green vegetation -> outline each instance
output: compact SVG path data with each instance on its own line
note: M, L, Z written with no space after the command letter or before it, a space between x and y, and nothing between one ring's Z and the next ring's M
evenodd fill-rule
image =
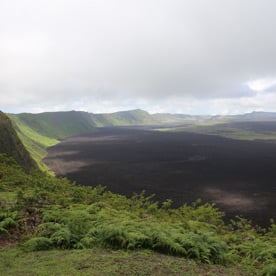
M19 121L37 133L44 136L51 138L58 139L62 139L66 137L81 134L88 133L94 130L94 126L91 120L89 113L83 112L69 111L71 112L47 112L38 114L34 114L24 113L11 116L11 120L17 117L18 120L14 123L18 124Z
M29 153L24 147L17 135L16 131L13 128L12 124L10 120L4 113L0 112L0 153L5 153L8 155L13 157L24 169L28 171L35 167L35 163L31 158Z
M139 109L136 110L126 111L117 112L108 114L91 114L91 118L96 126L98 127L107 126L119 126L140 125L151 125L160 123L160 122L147 112Z
M169 274L177 273L181 275L181 268L193 275L203 274L207 270L214 271L214 275L237 275L236 271L241 275L275 275L276 245L276 225L272 223L270 228L266 230L254 227L247 220L239 218L229 224L223 223L223 214L213 204L201 204L199 200L190 206L185 205L177 209L172 209L170 199L160 204L154 201L152 196L147 198L143 193L128 198L107 191L102 187L81 187L63 178L58 179L40 171L34 171L28 174L11 158L1 154L0 159L0 242L1 246L18 245L14 249L9 247L0 252L1 257L0 266L2 275L9 275L23 270L28 275L43 274L51 262L51 269L58 265L53 273L66 275L74 272L91 274L100 268L95 262L103 255L102 260L106 260L106 266L97 275L109 275L114 264L115 273L123 275L153 275L160 257L165 260L159 271L165 271Z
M0 152L5 153L0 155L0 248L0 265L1 275L204 275L276 275L276 226L273 221L268 229L252 226L248 220L239 217L227 224L223 221L224 214L212 204L201 204L200 200L190 206L184 205L177 209L171 208L171 200L160 203L154 201L152 196L148 197L143 194L136 194L129 198L106 191L103 187L81 187L63 178L59 179L37 169L21 141L29 151L41 168L46 170L41 161L45 155L47 147L55 145L61 139L68 136L92 132L98 126L121 125L157 124L162 120L170 123L183 121L193 123L201 118L182 115L152 115L140 110L128 112L119 112L111 114L91 114L83 112L69 112L9 115L12 122L4 114L0 112ZM187 131L220 135L237 139L274 139L275 132L254 131L224 124L210 119L197 125L188 125L184 127L163 129L161 130ZM219 122L223 123L228 118L220 118Z
M23 144L30 154L33 159L35 160L41 170L48 170L46 166L42 163L42 159L47 155L47 151L46 150L48 147L56 145L59 141L56 139L44 136L34 130L27 125L27 124L20 120L20 118L15 115L10 114L9 116L13 122L14 128L17 132L17 134Z
M139 276L182 275L191 276L210 275L250 275L239 267L226 267L214 265L199 263L195 261L178 257L155 253L146 250L130 251L103 249L63 250L39 251L26 253L17 249L2 249L0 252L0 267L1 275L26 275L30 276L45 275L91 275L104 276L109 275L122 276Z

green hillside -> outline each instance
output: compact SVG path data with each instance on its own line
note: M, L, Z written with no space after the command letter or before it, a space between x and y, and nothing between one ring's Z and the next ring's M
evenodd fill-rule
M32 157L37 163L41 169L47 170L46 166L42 163L42 159L47 155L46 149L58 143L60 139L70 136L87 133L95 131L95 128L89 114L84 112L79 112L71 111L69 112L49 112L37 114L24 113L20 114L10 114L8 115L12 121L15 129L17 132L19 137L24 145L30 153Z
M47 137L58 139L62 139L66 137L90 132L94 130L94 125L90 117L89 113L83 112L70 111L68 112L48 112L37 114L24 113L15 115L20 121L31 129L40 134Z
M22 167L29 171L31 169L36 167L35 163L30 156L29 152L27 151L18 137L16 132L13 128L12 124L10 120L4 113L0 112L0 153L4 153L8 155L8 156L12 156Z
M136 110L124 111L112 113L100 114L91 114L91 117L96 126L100 127L101 126L120 126L141 125L150 125L159 124L160 122L147 112L139 109Z

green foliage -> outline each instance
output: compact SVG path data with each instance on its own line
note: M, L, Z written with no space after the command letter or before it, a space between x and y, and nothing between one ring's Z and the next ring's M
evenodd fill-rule
M3 234L9 234L9 231L17 226L18 224L16 220L17 220L17 215L18 215L17 211L12 210L12 208L8 208L2 207L0 209L0 235Z
M67 227L64 227L59 230L55 232L52 234L50 239L53 245L54 246L58 248L64 249L69 248L71 248L71 241L72 235L70 231Z
M142 221L138 213L135 217L131 212L116 211L112 209L101 209L100 206L94 203L85 211L80 211L81 206L75 206L75 208L70 210L57 209L54 211L45 210L43 214L43 220L48 221L54 219L55 221L44 223L39 228L38 235L50 238L53 242L53 246L60 248L81 248L104 247L115 249L126 249L131 250L144 248L167 254L176 255L192 258L209 263L224 263L224 255L227 250L226 246L223 241L212 237L209 234L186 232L182 225L176 224L167 225L157 220L153 221L143 220ZM143 195L140 195L143 199L141 203L145 204ZM137 204L137 195L134 200ZM56 240L52 239L57 236Z
M42 223L38 226L37 231L38 232L40 236L49 238L55 233L61 230L63 226L61 224L53 222L45 222L47 223Z
M73 211L65 212L64 217L61 221L66 225L67 225L72 235L72 239L74 243L74 241L78 241L85 236L85 235L88 231L92 225L91 215L90 215L85 211L71 210Z
M52 247L52 243L50 239L43 237L35 237L33 238L32 238L25 243L24 246L27 251L33 251L48 250Z
M0 154L3 153L8 155L9 156L14 158L24 169L24 170L29 171L34 168L36 167L35 163L30 156L29 152L26 150L19 138L15 130L14 129L10 120L4 113L0 112Z
M16 131L18 136L25 147L29 152L31 156L36 162L38 164L39 168L43 170L47 170L46 166L42 163L42 159L46 156L47 153L46 148L55 145L59 142L58 140L50 137L48 137L39 133L34 129L22 120L21 120L19 116L13 114L9 114L9 116L12 121L14 128Z
M261 273L262 276L276 276L276 264L275 263L273 264L266 265L262 270Z

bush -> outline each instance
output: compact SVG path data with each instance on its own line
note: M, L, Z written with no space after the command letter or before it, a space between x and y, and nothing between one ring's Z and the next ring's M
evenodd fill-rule
M52 222L46 222L48 223L43 223L38 226L37 232L40 236L44 237L49 238L56 232L62 229L62 225L58 223Z
M266 266L262 269L261 274L263 276L276 276L276 264L270 264Z
M32 238L25 243L25 249L29 251L33 251L48 250L52 247L52 243L50 239L49 238L41 237L34 237L36 238Z
M51 238L50 239L52 243L55 247L58 247L62 249L68 249L72 247L71 240L71 234L69 230L69 229L64 227L58 231L52 234Z

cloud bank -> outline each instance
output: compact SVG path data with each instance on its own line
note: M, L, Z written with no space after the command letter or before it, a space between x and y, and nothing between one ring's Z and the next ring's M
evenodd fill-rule
M152 112L167 112L224 114L246 112L254 110L276 110L276 16L276 2L272 0L211 0L207 1L201 0L186 1L180 0L92 0L47 0L8 0L1 5L0 16L0 109L9 112L38 112L48 110L65 110L78 109L93 112L108 112L131 108L144 108Z

